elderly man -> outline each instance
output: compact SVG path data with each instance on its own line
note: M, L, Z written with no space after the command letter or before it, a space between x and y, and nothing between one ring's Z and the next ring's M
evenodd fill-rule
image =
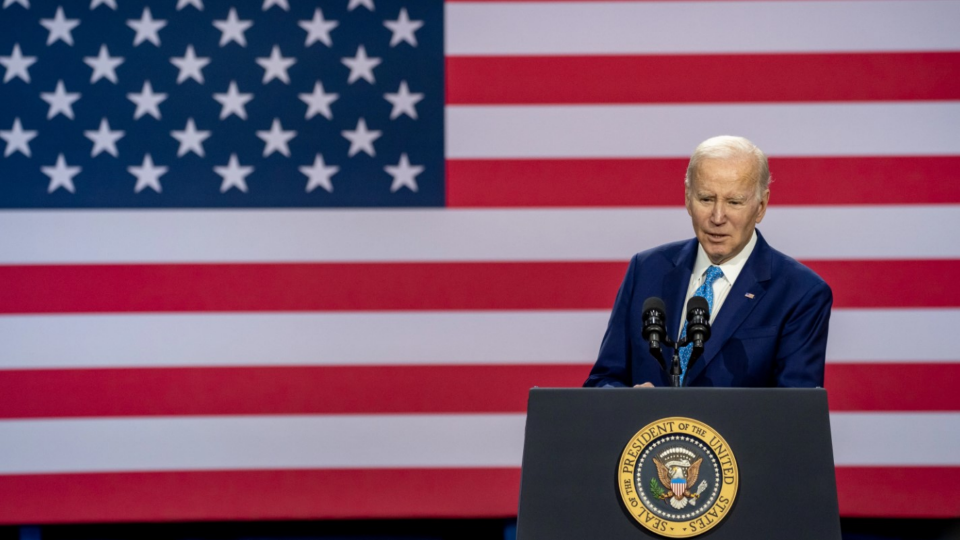
M680 351L683 386L764 387L815 387L823 385L825 353L832 296L829 286L811 270L769 246L755 226L764 218L770 194L770 175L766 155L751 142L741 137L721 136L702 142L691 156L685 179L685 200L696 238L657 247L634 255L618 294L598 358L584 386L669 386L669 377L649 351L647 343L642 337L642 305L649 296L663 298L667 308L666 331L675 339L685 334L684 309L691 296L704 296L710 305L712 334L700 359L690 365L689 345Z

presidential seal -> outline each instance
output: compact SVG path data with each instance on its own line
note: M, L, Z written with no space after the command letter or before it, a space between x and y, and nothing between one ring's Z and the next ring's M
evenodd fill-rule
M650 423L634 435L625 448L620 459L618 472L619 490L625 507L632 517L645 528L663 536L674 538L688 538L702 534L719 524L729 513L736 496L739 476L736 460L729 446L722 436L709 426L696 420L682 417L669 417Z

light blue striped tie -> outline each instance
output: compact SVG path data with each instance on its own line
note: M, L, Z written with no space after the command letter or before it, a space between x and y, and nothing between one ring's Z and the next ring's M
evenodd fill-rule
M714 297L713 290L713 283L719 278L723 276L722 270L717 266L711 266L707 269L705 280L695 291L694 296L699 296L703 297L707 300L711 315L713 312L713 301ZM692 343L680 349L681 381L684 378L692 351ZM685 321L681 334L681 339L686 338L687 324Z

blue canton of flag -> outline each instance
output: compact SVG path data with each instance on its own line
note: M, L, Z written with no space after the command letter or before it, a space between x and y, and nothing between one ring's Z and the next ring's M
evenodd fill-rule
M0 138L0 208L355 207L443 206L444 202L443 104L443 4L441 0L343 0L338 2L185 0L158 2L103 0L72 2L37 0L5 0L0 16Z

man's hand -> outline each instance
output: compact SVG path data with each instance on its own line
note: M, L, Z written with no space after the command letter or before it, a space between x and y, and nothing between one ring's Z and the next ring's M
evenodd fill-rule
M655 386L650 382L645 382L645 383L633 386L636 388L652 388Z

